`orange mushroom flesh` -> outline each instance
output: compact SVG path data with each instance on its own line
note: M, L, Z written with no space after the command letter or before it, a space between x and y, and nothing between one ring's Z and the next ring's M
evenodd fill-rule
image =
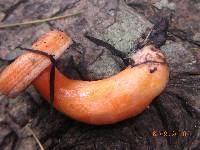
M150 104L152 100L162 92L168 82L169 74L169 69L164 56L160 50L156 49L152 46L147 46L132 56L135 64L126 68L126 69L115 75L109 78L95 81L72 80L66 77L56 69L55 74L55 83L54 92L55 98L53 104L57 110L76 120L90 124L101 125L115 123L128 118L135 116L140 113ZM49 84L50 76L50 67L48 67L32 82L35 87L48 102L50 102L50 82ZM46 41L47 48L45 47L43 42L36 42L33 47L33 49L43 50L48 53L50 53L51 46L54 46L54 50L60 50L61 45L58 40L56 45L53 45L54 41L48 40L50 41ZM38 57L46 60L46 57L28 53L23 56L25 60L29 61ZM0 92L5 93L10 93L8 88L1 88L5 86L0 86ZM0 84L9 82L9 77L3 79L8 81L1 81L1 74L0 76ZM13 76L14 78L18 69L13 67L11 71L14 73ZM26 66L27 62L25 62L25 68L21 67L25 72L28 68ZM37 66L29 66L33 69L39 67L39 62ZM33 55L27 59L25 59L28 54ZM22 76L28 78L28 74Z
M156 49L151 46L148 46L139 52L134 56L135 60L135 64L139 64L134 67L130 66L121 72L109 78L101 80L95 81L90 81L72 80L68 78L61 73L56 69L55 76L55 96L54 105L56 109L76 120L90 124L100 125L109 124L115 123L128 118L135 116L140 113L150 104L152 100L162 92L166 85L168 80L169 74L169 70L167 65L165 62L164 55L160 51ZM49 101L50 97L49 86L49 80L50 68L47 68L36 78L33 84L38 91ZM151 62L148 63L140 64L144 62L143 60Z

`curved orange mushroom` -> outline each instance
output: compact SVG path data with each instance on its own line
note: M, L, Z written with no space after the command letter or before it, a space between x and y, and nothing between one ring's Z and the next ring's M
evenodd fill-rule
M150 104L152 100L162 92L166 85L168 81L169 75L169 69L166 63L165 58L161 51L157 49L152 46L148 46L133 55L134 65L128 67L124 70L117 74L109 78L101 80L95 81L90 81L72 80L66 77L62 74L56 69L55 76L55 96L54 105L56 109L62 112L68 116L75 119L86 123L100 125L107 124L111 124L134 116L140 113ZM32 82L36 89L49 101L50 97L49 84L50 76L49 78L50 71L50 67L48 67ZM50 46L55 46L54 48L58 50L63 43L55 45L48 43L54 42L50 40L46 41L49 48L45 48L44 43L39 41L42 39L40 39L33 45L33 49L43 50L49 53L49 50L53 48ZM31 58L43 57L43 59L48 59L43 56L39 56L36 54L32 54ZM0 91L4 93L9 93L8 90L4 90L3 86L0 86ZM19 68L11 68L12 72L15 72ZM0 84L2 84L2 78L0 74ZM35 68L35 66L28 66L32 68ZM3 84L8 82L9 79L3 79L8 81ZM15 78L15 73L12 77ZM24 60L27 56L24 56ZM29 76L23 74L23 76ZM11 78L8 75L7 78ZM26 59L26 61L31 61ZM42 38L43 40L46 38ZM38 65L36 68L40 66Z

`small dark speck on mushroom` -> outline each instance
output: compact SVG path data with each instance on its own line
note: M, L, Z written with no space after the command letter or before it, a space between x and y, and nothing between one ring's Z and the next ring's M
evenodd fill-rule
M150 69L150 73L153 73L158 70L157 69L155 66L152 70L152 68Z

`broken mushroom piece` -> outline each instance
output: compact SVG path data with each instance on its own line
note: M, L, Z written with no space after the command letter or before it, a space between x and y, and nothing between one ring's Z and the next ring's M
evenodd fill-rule
M119 73L111 77L105 79L94 81L71 80L65 76L56 69L55 72L55 92L54 90L55 97L53 105L57 110L76 120L90 124L101 125L115 123L128 118L135 116L140 113L150 104L152 100L162 92L168 82L169 74L169 69L164 56L159 50L150 45L144 48L132 56L134 63L133 65L128 67ZM50 82L49 84L50 76L50 66L41 72L42 69L38 69L37 74L37 77L32 83L42 96L43 95L50 103ZM21 78L18 82L30 79L28 78L30 70L36 70L41 67L36 59L35 63L39 65L30 65L26 68L26 64L29 64L33 57L37 57L45 59L44 56L39 56L35 54L28 53L22 57L29 57L29 59L24 59L26 60L24 68L20 66L20 69L26 71L26 74L22 74ZM53 45L55 50L60 51L63 43L62 41L59 45L59 39L56 45L53 44L53 39L45 42L48 43L40 42L36 42L34 48L38 50L41 46L43 51L49 52ZM4 75L4 73L9 74L8 70L0 75L0 84L4 83L5 84L14 80L17 80L18 76L12 75L12 78L8 75ZM7 94L11 93L7 89L11 88L7 86L13 84L9 83L4 89L4 85L0 85L0 92ZM15 63L19 61L18 59L10 65L14 65L9 70L12 72L18 72L17 64ZM6 76L7 78L2 79L2 76ZM49 46L45 48L44 44ZM41 73L38 75L39 70ZM43 61L40 58L39 61Z
M48 57L29 52L26 52L26 53L20 56L12 63L0 73L0 92L10 97L14 97L30 85L30 84L41 72L51 64L51 62ZM32 49L34 49L46 52L52 55L54 55L55 60L56 59L61 56L62 53L69 47L72 42L71 38L64 34L64 32L54 30L49 32L48 32L42 36L32 45Z

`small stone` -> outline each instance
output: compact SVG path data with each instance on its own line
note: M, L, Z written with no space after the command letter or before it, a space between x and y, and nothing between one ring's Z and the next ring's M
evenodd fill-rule
M196 41L200 41L200 32L196 33L193 37L193 40Z
M166 8L170 9L171 10L175 10L176 8L176 4L172 2L168 2L168 0L161 0L153 4L156 8L161 9L165 7Z
M185 71L189 72L191 70L196 70L196 65L193 64L195 63L191 63L195 61L195 59L191 52L186 49L183 45L183 43L179 42L167 41L166 44L161 47L161 50L166 54L167 62L169 63L171 71L174 72Z

